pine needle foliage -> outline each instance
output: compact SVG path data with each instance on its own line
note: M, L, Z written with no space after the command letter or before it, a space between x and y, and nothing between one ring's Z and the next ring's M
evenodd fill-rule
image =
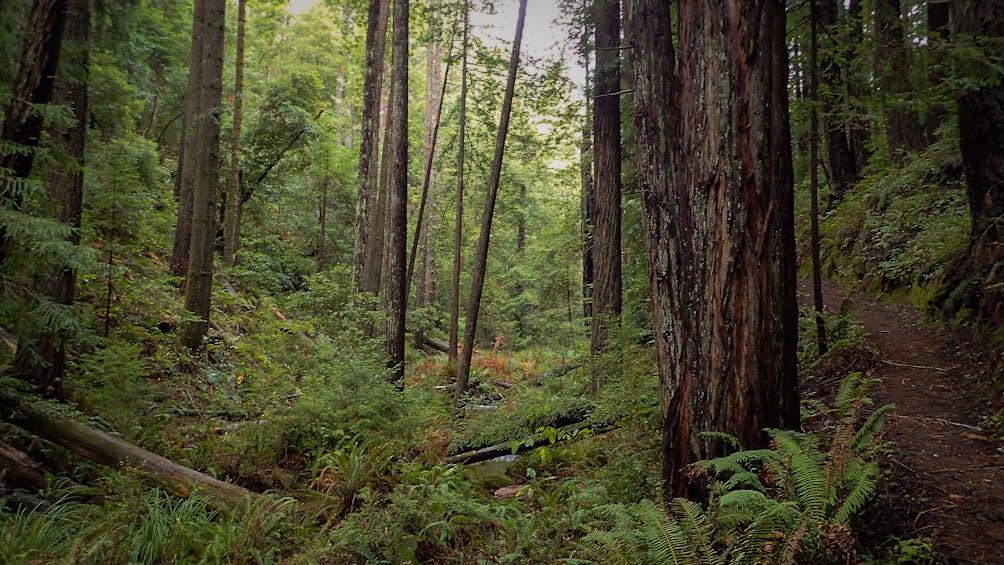
M882 443L881 433L884 419L893 406L885 406L867 413L872 403L865 393L873 381L855 372L842 382L831 410L833 426L820 435L784 430L767 430L772 440L770 449L740 450L723 457L698 462L694 468L708 480L709 501L705 504L677 498L664 508L648 500L633 505L606 505L596 510L597 529L584 538L585 544L597 561L626 564L675 563L716 565L758 563L842 563L856 560L856 542L848 524L873 496L882 473L875 460Z

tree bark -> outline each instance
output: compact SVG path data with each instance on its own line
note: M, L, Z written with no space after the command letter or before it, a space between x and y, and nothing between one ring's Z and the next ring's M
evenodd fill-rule
M35 0L30 13L19 65L11 89L11 97L5 110L2 133L2 140L17 150L8 152L0 148L0 205L13 210L20 210L25 194L25 182L29 177L42 130L43 122L41 114L30 111L34 105L46 104L51 100L53 92L53 79L59 57L65 20L66 0ZM6 262L8 237L5 227L0 227L0 267Z
M595 83L595 105L593 117L594 145L594 222L592 238L594 277L591 352L594 359L590 391L593 396L599 389L602 380L599 359L610 347L610 334L618 329L622 306L621 222L621 197L620 80L620 0L594 0L596 60Z
M961 92L957 99L961 149L967 184L967 193L971 217L971 231L968 251L961 265L957 269L963 277L972 277L976 284L970 290L971 304L991 330L999 331L1004 324L1004 86L999 80L994 84L987 84L973 90ZM953 3L952 19L954 23L953 33L966 35L974 39L984 52L985 61L992 60L994 47L1004 38L1004 0L966 0Z
M818 30L820 23L820 12L817 5L817 0L810 0L810 8L810 126L810 239L813 287L813 300L815 315L817 346L819 355L825 355L827 351L827 340L825 322L823 315L824 304L823 300L821 276L819 221L818 191L819 147L819 111L820 105L818 51L819 53ZM845 140L842 130L838 133L841 140ZM831 177L834 163L831 159ZM829 4L831 0L824 0L824 4ZM831 132L827 131L828 139ZM830 154L832 159L833 150Z
M387 186L387 232L385 243L386 266L381 274L380 301L384 319L385 350L389 358L388 365L392 370L392 378L402 389L404 384L404 342L406 309L407 305L406 272L408 169L408 66L409 0L394 0L393 24L392 81L391 113L389 122L393 135L388 150L391 156L390 182Z
M520 50L525 19L527 0L520 0L519 11L499 125L481 227L472 275L472 285L467 310L463 347L458 367L454 404L459 406L466 391L469 375L485 276L488 250L495 205L499 186L511 111L516 78L519 65Z
M6 408L8 421L34 434L67 448L88 459L111 467L135 469L154 484L177 496L188 497L195 491L204 494L226 507L232 507L256 495L244 488L224 482L169 460L103 431L90 427L41 404L29 401L6 390L0 390L0 405Z
M661 458L663 481L666 497L687 493L686 468L692 461L723 454L724 444L699 436L704 430L733 434L747 448L767 445L763 428L798 426L798 414L793 187L787 105L787 60L784 3L779 0L736 0L680 1L678 22L681 51L676 62L671 36L669 4L660 0L631 0L627 9L635 78L635 118L645 238L653 295L657 361L659 366L663 427Z
M172 274L185 278L187 275L191 247L194 192L200 156L196 148L199 138L202 119L200 115L200 97L203 72L204 31L208 15L206 1L195 1L194 6L188 81L182 125L182 137L179 147L178 169L176 174L178 198L178 209L171 261Z
M593 145L592 134L593 108L593 89L588 86L591 82L587 57L586 65L585 112L585 118L582 125L582 140L580 150L581 219L582 259L582 294L583 314L587 327L591 327L594 308L594 251L593 247L595 188L593 173Z
M904 35L900 0L876 0L874 16L875 38L875 76L882 100L884 118L890 157L896 162L902 162L903 151L916 151L927 145L920 117L904 103L909 101L911 89L908 78L910 74L906 40Z
M204 4L205 22L198 35L202 41L202 60L199 66L200 75L196 127L198 136L196 145L197 157L194 163L194 174L191 245L184 298L185 308L199 319L182 326L180 333L181 342L191 350L199 349L208 330L211 305L215 228L219 167L219 120L222 89L222 74L226 0L197 0L197 4Z
M88 114L90 4L88 0L67 0L66 5L64 39L71 48L63 50L63 62L54 80L54 103L71 107L75 121L72 125L54 124L49 133L55 146L65 153L66 162L53 166L48 173L50 212L53 218L73 228L69 239L75 245L80 243L85 148ZM15 362L18 372L49 395L59 395L66 368L65 345L70 336L63 332L45 329L21 339ZM74 301L76 274L73 268L65 267L42 284L54 303L70 306Z
M378 145L380 114L380 96L383 76L389 6L389 0L370 0L367 29L366 52L366 69L365 73L356 208L356 234L353 259L353 276L354 288L358 291L376 292L376 288L368 284L367 272L368 250L372 233L371 226L378 186Z
M820 56L818 38L816 48L818 62L815 67L817 78L824 85L824 94L820 95L817 81L816 93L817 102L813 102L821 113L821 122L825 133L831 205L842 200L848 188L858 181L857 173L858 169L844 123L839 114L845 100L843 80L844 71L836 42L831 39L823 48ZM837 38L838 9L837 0L820 0L813 25L821 27L825 37Z
M241 205L240 169L241 135L243 116L243 90L246 14L246 0L238 0L237 30L235 64L235 75L233 120L230 149L230 166L226 196L224 224L224 238L222 254L222 262L225 267L232 267L235 263L235 256L239 246L239 221L238 209Z
M466 142L467 66L469 19L469 0L464 0L463 7L463 25L461 87L459 117L457 168L457 185L452 277L451 286L449 341L447 353L451 362L456 364L458 355L459 331L460 278L462 266L462 252L464 193L464 175Z
M854 178L861 178L865 167L872 154L868 144L871 134L867 121L861 116L865 115L864 101L870 90L867 78L856 74L848 73L846 81L849 101L853 106L852 115L848 125L849 140L854 157L855 169ZM845 52L846 60L851 61L856 55L857 51L856 47L864 41L863 18L863 9L862 0L848 0L847 8L848 26L848 47Z

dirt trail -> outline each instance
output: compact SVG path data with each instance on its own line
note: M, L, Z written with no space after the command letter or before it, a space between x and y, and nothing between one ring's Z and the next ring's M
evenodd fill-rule
M986 366L981 362L969 337L949 327L928 325L914 306L880 302L858 294L846 298L840 286L829 282L823 286L827 311L837 311L845 299L852 315L865 329L867 345L880 352L874 372L882 381L871 390L877 405L895 403L896 409L886 428L888 438L894 442L892 495L901 516L909 522L895 527L910 537L926 537L933 540L941 562L967 564L1004 563L1004 442L999 441L1001 431L992 427L986 419L1000 406L992 407Z

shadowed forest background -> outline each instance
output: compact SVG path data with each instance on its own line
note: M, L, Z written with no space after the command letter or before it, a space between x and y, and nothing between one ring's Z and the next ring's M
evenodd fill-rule
M282 0L3 0L0 4L0 486L0 561L7 563L986 563L1004 552L1004 436L1001 432L1004 300L1004 0L325 0L292 7ZM546 12L550 37L538 36Z

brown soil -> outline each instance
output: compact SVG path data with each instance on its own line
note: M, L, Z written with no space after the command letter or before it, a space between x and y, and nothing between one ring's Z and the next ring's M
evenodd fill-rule
M991 359L964 330L927 323L914 306L878 301L856 293L848 297L834 282L823 286L827 311L836 312L842 304L867 333L866 346L877 351L877 358L869 359L874 375L882 380L870 391L876 405L895 404L896 408L886 427L887 438L893 442L893 452L889 459L891 478L889 494L892 519L900 523L884 525L905 538L924 537L933 541L940 563L977 564L1004 563L1004 444L1000 427L990 420L1000 409L1000 394L994 392L987 360ZM802 293L805 301L808 284Z

